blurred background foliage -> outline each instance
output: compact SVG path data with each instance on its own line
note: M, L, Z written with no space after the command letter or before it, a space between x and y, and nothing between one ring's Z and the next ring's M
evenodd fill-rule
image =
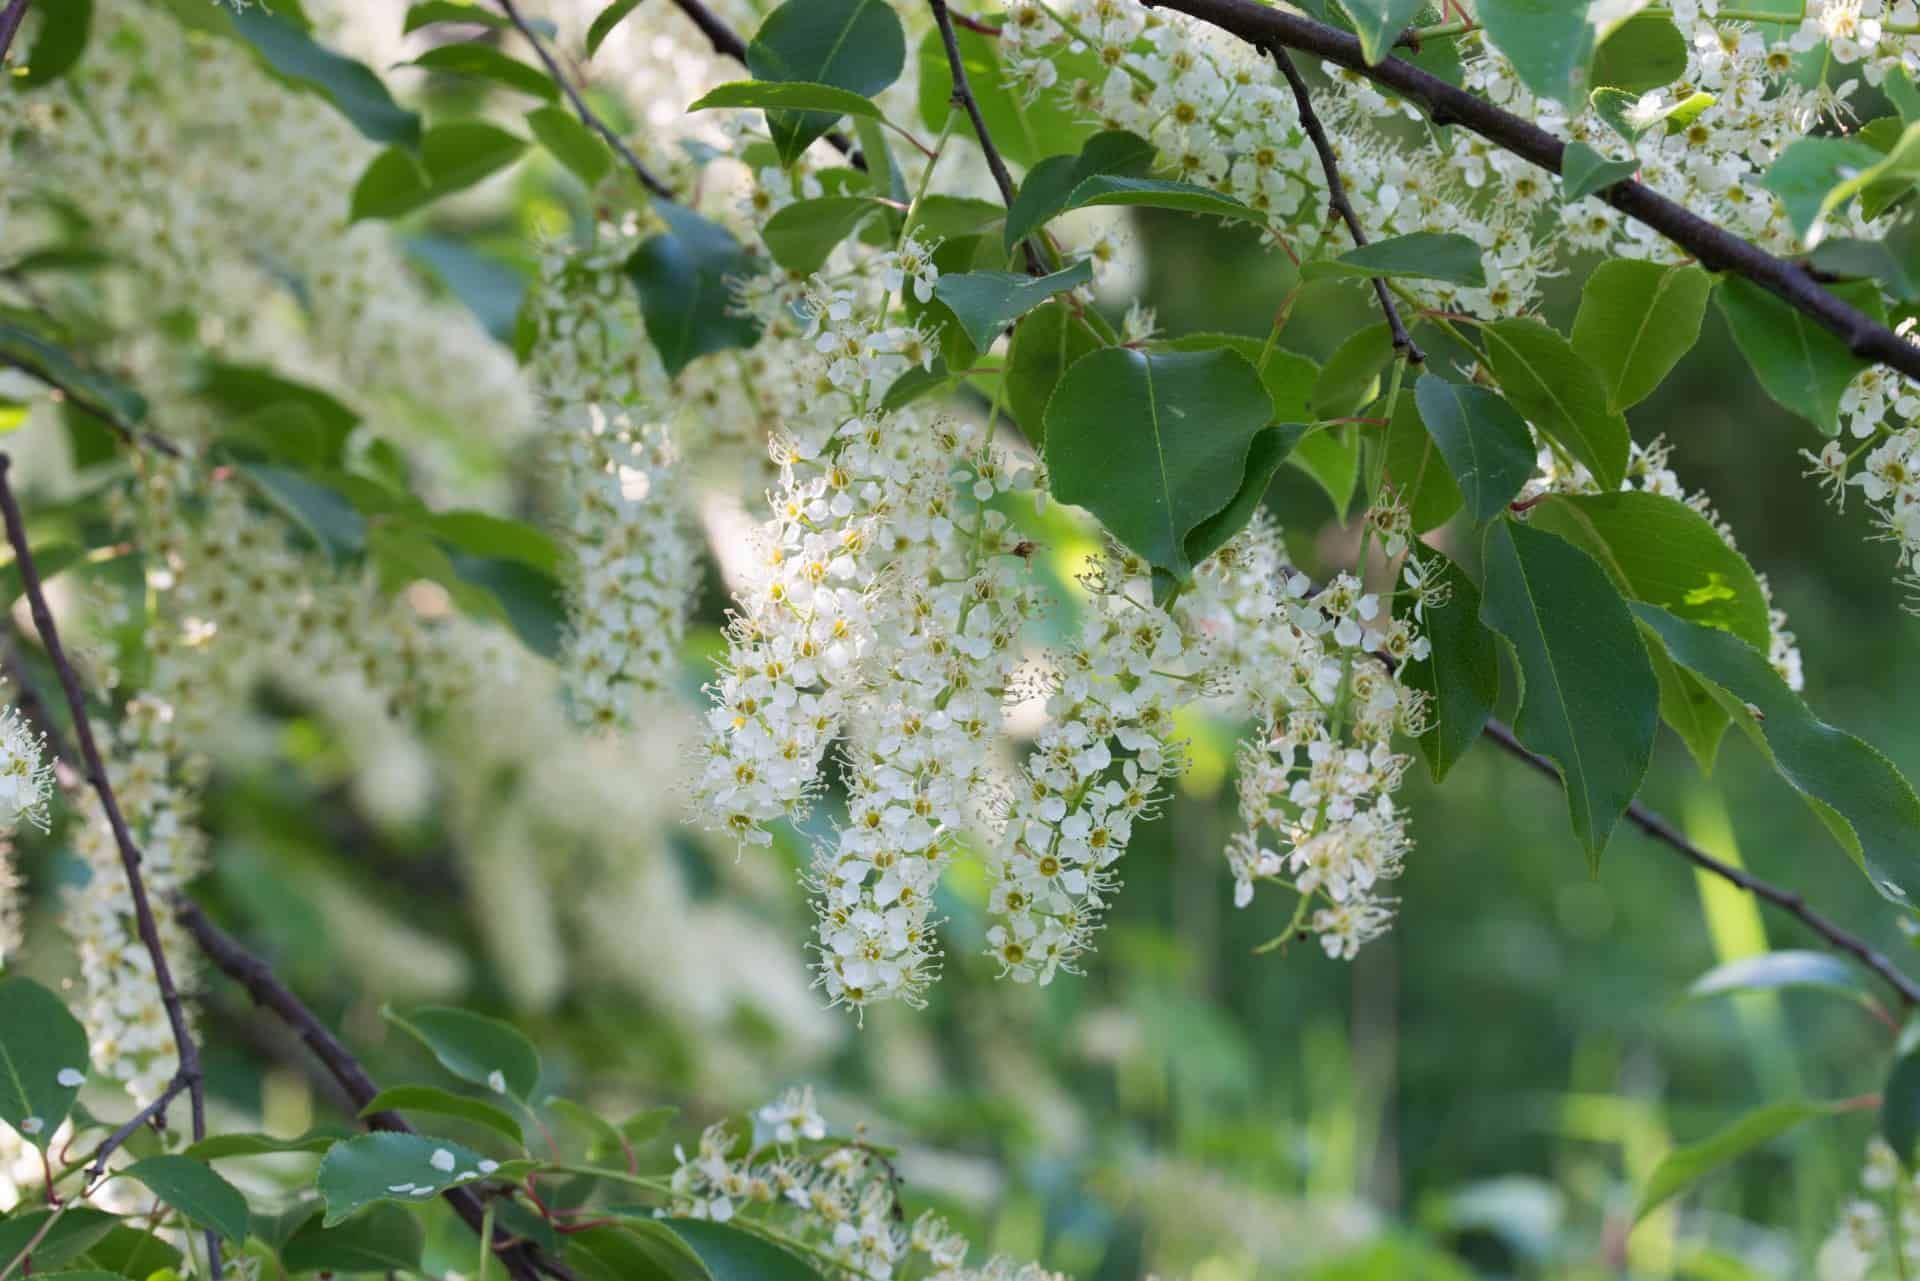
M745 857L688 830L659 843L685 927L666 940L573 960L551 955L579 907L651 893L624 865L565 858L574 835L488 806L402 754L368 765L349 724L291 684L265 693L218 754L205 814L213 843L203 898L363 1053L377 1080L430 1074L424 1055L379 1019L382 1002L429 999L502 1014L537 1039L560 1092L618 1111L677 1104L676 1139L800 1080L819 1083L831 1119L901 1144L909 1208L939 1205L978 1243L1098 1281L1140 1278L1691 1277L1706 1281L1803 1276L1854 1185L1871 1111L1806 1126L1633 1227L1637 1191L1661 1155L1774 1098L1859 1096L1877 1090L1890 1035L1853 1005L1806 994L1689 1002L1687 984L1731 956L1817 942L1625 827L1589 877L1556 789L1514 760L1481 746L1440 789L1416 767L1404 792L1417 836L1395 931L1348 965L1307 945L1255 956L1273 920L1235 909L1221 848L1232 824L1232 727L1192 719L1195 767L1125 859L1126 886L1087 974L1038 991L995 982L984 950L984 877L962 859L946 886L947 971L925 1012L885 1006L857 1026L798 990L774 1013L712 977L753 965L754 949L796 950L810 923L797 880L806 835ZM1811 432L1763 396L1713 312L1699 347L1630 421L1640 441L1666 436L1683 483L1707 491L1789 614L1805 655L1809 703L1920 775L1919 623L1890 598L1889 558L1859 508L1835 513L1801 474ZM1920 956L1806 808L1736 734L1710 781L1664 736L1644 796L1710 849L1808 897L1900 959ZM561 234L591 213L551 166L530 165L402 227L416 265L507 338L537 237ZM1283 257L1212 223L1156 214L1135 223L1147 297L1165 330L1264 333L1296 275ZM294 1043L219 979L202 977L213 1094L220 1109L285 1134L344 1114ZM1306 569L1322 573L1350 558L1355 541L1313 480L1286 468L1268 497ZM1372 315L1360 289L1322 281L1302 293L1281 344L1320 358ZM724 617L725 588L714 574L686 655L685 695L692 710ZM18 851L27 883L44 891L77 874L56 833ZM1053 517L1036 525L1042 571L1061 575L1085 533ZM438 751L483 757L510 720L448 726ZM701 911L722 899L749 915L751 930L705 930ZM1549 317L1564 327L1578 298L1578 269L1551 291ZM57 934L44 892L29 937ZM612 777L601 790L645 789L646 779ZM26 969L62 952L27 946Z

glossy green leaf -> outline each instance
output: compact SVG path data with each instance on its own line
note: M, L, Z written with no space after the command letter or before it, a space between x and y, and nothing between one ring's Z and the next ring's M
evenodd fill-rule
M339 562L365 551L367 540L366 519L339 491L309 479L307 475L280 466L248 463L238 465L235 472L251 482L262 496L310 536L315 544Z
M803 82L774 82L749 80L726 83L714 88L687 108L689 112L722 108L758 108L770 110L811 111L838 117L848 115L884 121L884 115L872 101L860 94L828 85Z
M1574 833L1594 866L1620 818L1635 795L1648 766L1657 725L1658 689L1651 663L1625 601L1604 570L1590 556L1563 539L1506 517L1489 524L1484 544L1485 579L1480 619L1510 643L1522 681L1521 702L1514 729L1525 746L1552 762L1563 779Z
M12 79L15 88L21 90L32 89L58 80L76 65L86 49L92 22L93 0L60 0L40 9L43 19L39 33L25 58L24 65L17 69Z
M1870 183L1886 157L1870 145L1842 138L1800 137L1789 144L1762 176L1761 185L1778 196L1797 234L1810 245L1819 243L1822 220Z
M1313 417L1323 420L1355 416L1379 396L1382 389L1381 375L1395 355L1388 326L1383 322L1359 330L1348 336L1322 366L1310 398Z
M211 1135L194 1143L183 1151L186 1156L205 1161L229 1158L291 1153L317 1154L325 1152L336 1142L351 1135L346 1131L322 1128L294 1138L280 1138L260 1133L243 1132Z
M108 1234L119 1222L117 1217L87 1206L74 1206L62 1211L20 1208L0 1221L0 1266L13 1260L29 1243L38 1239L32 1255L35 1271L55 1269L82 1254ZM47 1217L58 1214L58 1219L50 1226L46 1225Z
M1507 55L1522 83L1536 94L1576 107L1585 99L1589 83L1589 65L1594 55L1595 32L1587 17L1587 3L1571 3L1567 0L1478 0L1474 13L1492 41Z
M1558 333L1538 320L1512 317L1481 328L1489 364L1508 402L1536 427L1589 469L1603 489L1616 489L1624 478L1631 440L1623 414L1608 407L1607 389L1601 375Z
M526 117L528 126L535 138L566 168L591 189L606 175L612 163L612 152L601 137L560 106L548 106L535 109Z
M1428 694L1429 729L1418 741L1434 781L1439 783L1481 735L1500 695L1500 673L1496 638L1480 619L1481 599L1478 589L1456 563L1436 551L1422 554L1448 592L1440 604L1426 608L1421 627L1432 648L1427 659L1409 662L1403 672L1407 685Z
M1002 223L1006 216L1006 209L996 201L935 193L923 196L915 207L911 226L937 239L979 235Z
M1670 1151L1656 1166L1638 1202L1635 1215L1637 1221L1700 1178L1784 1134L1807 1121L1842 1111L1845 1105L1837 1102L1789 1101L1766 1105L1702 1141Z
M1357 432L1351 424L1313 431L1294 447L1288 462L1315 480L1333 504L1337 520L1346 521L1355 497L1362 460L1362 446Z
M589 26L586 38L587 57L592 58L610 34L639 4L641 0L613 0L602 9Z
M787 0L769 14L748 46L746 62L756 80L802 82L842 89L869 100L896 81L905 64L905 35L898 17L886 0ZM782 165L791 165L807 146L833 128L836 113L774 111L767 120Z
M1309 430L1308 424L1296 423L1275 424L1255 434L1249 449L1241 485L1225 507L1196 526L1186 537L1184 551L1189 564L1199 565L1246 527L1263 501L1276 473Z
M404 1085L383 1089L359 1111L358 1115L363 1119L384 1111L404 1111L421 1112L463 1120L491 1129L524 1146L524 1135L519 1122L509 1113L489 1103L430 1086Z
M1375 64L1392 54L1394 43L1413 21L1425 0L1339 0L1361 42L1364 57L1369 64Z
M1050 399L1045 416L1045 455L1055 498L1091 510L1115 537L1159 568L1183 580L1193 567L1185 549L1189 533L1224 509L1241 490L1253 437L1271 422L1272 400L1254 367L1233 350L1150 353L1106 347L1082 358L1067 371Z
M1040 278L1009 272L974 272L941 276L934 286L934 295L948 306L974 345L984 352L1000 333L1020 317L1056 295L1092 282L1092 260L1084 259L1070 267Z
M418 1038L450 1073L464 1080L525 1101L531 1096L540 1075L540 1059L532 1043L514 1027L500 1020L451 1007L423 1007L402 1013L386 1007L382 1012L387 1020Z
M403 148L390 148L376 156L356 184L351 199L351 218L397 218L445 196L470 187L518 160L528 147L526 140L482 121L457 121L432 127L421 140L419 158Z
M1629 17L1603 36L1594 55L1588 81L1592 87L1612 87L1628 93L1641 94L1665 87L1687 73L1688 47L1685 37L1668 14L1642 12Z
M1033 165L1023 180L1007 210L1004 243L1008 251L1067 208L1076 189L1089 178L1103 174L1137 178L1148 175L1157 153L1151 143L1129 132L1111 129L1091 136L1078 154L1049 156Z
M1810 256L1811 265L1820 272L1837 277L1863 277L1875 281L1895 299L1908 303L1920 302L1920 220L1908 219L1894 225L1880 240L1865 240L1843 237L1830 237L1823 240Z
M0 319L0 366L14 366L50 385L65 388L126 427L138 425L147 415L146 401L138 392L113 378L93 371L46 334Z
M1524 420L1495 392L1477 385L1453 383L1431 372L1421 377L1415 387L1415 400L1421 419L1436 443L1475 522L1488 520L1502 512L1534 473L1537 463L1532 437Z
M1697 341L1712 287L1712 278L1696 266L1670 266L1634 259L1611 259L1600 264L1587 278L1571 336L1573 349L1599 373L1607 389L1607 407L1623 411L1651 394Z
M364 136L376 142L411 147L418 145L422 135L420 116L397 105L379 77L363 65L319 45L295 24L273 13L265 4L252 4L230 14L233 28L277 74L330 100Z
M1263 214L1233 198L1203 187L1176 181L1129 177L1116 174L1097 174L1083 180L1070 194L1059 213L1085 207L1108 206L1150 207L1261 224L1266 221Z
M1452 233L1417 232L1369 242L1331 259L1308 261L1301 270L1304 279L1396 277L1435 279L1476 288L1486 285L1479 244L1465 236Z
M716 351L751 346L759 339L760 327L754 318L736 313L729 281L756 274L763 268L724 228L672 202L656 201L653 208L668 222L669 230L646 240L628 261L627 272L639 293L646 330L670 375L676 375L697 357Z
M1049 156L1078 149L1099 128L1062 93L1048 92L1031 98L1019 85L1009 83L1009 73L1001 64L998 39L960 26L955 33L965 73L994 143L1010 164L1032 169ZM940 131L952 106L952 71L939 32L930 25L917 50L918 85L917 103L921 124L930 131ZM1062 87L1084 77L1096 84L1107 73L1091 51L1078 51L1055 57ZM958 136L971 136L963 114Z
M488 81L514 91L550 101L558 100L560 89L543 70L513 58L488 44L477 42L463 42L438 46L421 55L411 65L425 70Z
M325 1226L318 1215L313 1215L293 1233L279 1253L282 1265L291 1273L314 1272L349 1273L416 1273L420 1271L425 1235L414 1213L393 1204L376 1204L331 1227Z
M1017 424L1036 448L1044 443L1046 406L1062 376L1074 362L1104 345L1085 321L1076 316L1067 304L1056 300L1039 306L1018 321L1008 351L1004 384L1007 404Z
M1445 524L1463 506L1463 497L1423 420L1414 397L1403 394L1396 403L1394 415L1387 429L1383 478L1387 488L1407 508L1414 532L1423 533Z
M836 247L855 231L861 222L887 207L874 196L826 196L794 202L779 210L766 222L762 233L774 261L791 270L807 276L819 270Z
M118 1224L85 1249L80 1261L131 1281L145 1281L164 1269L178 1269L183 1260L182 1252L153 1233Z
M1853 966L1827 953L1802 950L1779 950L1735 959L1719 966L1699 978L1688 988L1689 997L1702 998L1747 992L1810 989L1838 994L1868 1005L1876 1005L1862 975Z
M1654 630L1675 662L1710 683L1733 718L1770 759L1783 779L1815 803L1815 811L1884 896L1911 905L1920 886L1920 802L1909 783L1883 754L1869 744L1816 718L1777 674L1764 653L1727 632L1689 622L1653 605L1634 605L1634 612Z
M505 16L468 0L421 0L409 6L403 24L403 35L439 23L463 23L483 26L496 30L508 30L512 25Z
M1825 435L1837 435L1839 402L1853 379L1869 362L1853 354L1843 340L1760 286L1734 274L1722 277L1714 296L1736 342L1764 388L1777 403L1809 420ZM1884 314L1873 286L1833 286L1831 291L1882 321Z
M474 510L458 509L425 516L423 523L434 536L454 550L476 556L500 558L519 561L550 574L563 573L564 554L551 535L528 522Z
M131 1178L145 1185L154 1195L193 1224L212 1230L230 1242L243 1242L250 1233L251 1215L243 1194L205 1162L184 1155L164 1154L145 1158L124 1169L118 1177Z
M668 1218L655 1221L663 1230L672 1234L698 1259L712 1281L820 1281L820 1274L803 1259L759 1237L727 1224L701 1219Z
M1639 167L1636 160L1612 160L1585 143L1573 141L1566 144L1562 159L1562 201L1570 203L1600 191L1615 183L1632 177ZM1608 263L1629 260L1610 259Z
M1699 91L1663 105L1642 103L1642 95L1604 86L1593 91L1590 101L1595 113L1622 138L1632 141L1657 128L1668 134L1678 133L1717 101L1713 95Z
M414 1204L426 1200L453 1186L489 1176L500 1169L498 1164L448 1140L414 1134L375 1132L337 1143L321 1162L316 1184L327 1206L323 1226L334 1227L362 1208L383 1200Z
M45 1150L62 1121L66 1118L89 1071L89 1047L85 1030L55 993L31 979L17 975L0 978L0 1119L33 1146Z
M1920 1144L1920 1050L1912 1045L1912 1024L1901 1037L1900 1050L1883 1087L1880 1117L1880 1132L1905 1167L1911 1170L1920 1162L1920 1153L1915 1150Z

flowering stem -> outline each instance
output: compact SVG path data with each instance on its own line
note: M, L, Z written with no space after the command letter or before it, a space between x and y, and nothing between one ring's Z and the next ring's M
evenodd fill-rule
M205 1098L198 1050L188 1026L185 1010L166 957L141 870L142 859L119 805L95 739L79 680L60 640L32 554L21 513L9 480L11 457L0 452L0 510L36 628L65 693L85 773L94 788L117 845L134 910L137 932L150 959L155 984L168 1020L178 1059L177 1078L185 1080L190 1101L194 1141L205 1138ZM217 1281L222 1274L222 1264L217 1240L209 1233L209 1273Z
M1851 955L1891 986L1904 1009L1920 1005L1920 986L1873 947L1812 908L1798 893L1775 886L1716 858L1689 841L1670 821L1636 801L1630 803L1625 816L1646 834L1663 843L1690 862L1789 913L1836 948ZM1489 720L1483 735L1553 779L1559 780L1558 770L1551 762L1527 749L1505 724Z
M1008 169L993 141L968 79L951 15L944 0L928 0L944 46L953 82L953 101L964 109L972 124L974 132L1005 205L1010 208L1014 199L1015 189ZM1047 274L1039 254L1029 239L1023 245L1029 274L1038 277Z
M668 199L672 199L673 191L646 167L615 131L588 106L533 28L524 19L513 0L498 0L501 10L530 45L548 72L550 77L563 93L584 125L598 133L629 167L644 187L653 194Z

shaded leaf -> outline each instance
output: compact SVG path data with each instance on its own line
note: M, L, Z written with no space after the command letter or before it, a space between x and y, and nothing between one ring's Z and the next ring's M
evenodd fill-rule
M1104 345L1088 326L1064 302L1052 301L1033 310L1019 320L1009 347L1004 384L1007 403L1015 421L1035 447L1042 446L1045 436L1044 411L1061 377L1075 361Z
M231 14L233 28L277 74L329 99L361 134L376 142L410 147L418 145L422 132L420 116L397 105L378 76L360 63L318 45L296 25L275 14L266 6L254 3Z
M1052 154L1074 150L1098 130L1064 94L1046 92L1030 99L1001 63L998 38L958 26L955 33L963 67L990 134L1001 153L1011 164L1032 169ZM928 29L917 50L918 87L917 104L921 121L928 130L940 131L952 106L953 78L939 31ZM1083 78L1097 84L1107 72L1090 50L1055 56L1061 86Z
M358 1115L363 1119L384 1111L414 1111L460 1119L491 1129L524 1146L524 1135L519 1122L508 1112L484 1101L463 1096L432 1086L404 1085L383 1089L359 1111Z
M1021 316L1055 295L1092 281L1092 260L1084 259L1070 267L1040 278L1009 272L974 272L941 276L935 284L933 293L950 308L971 341L982 351L990 346L1001 332Z
M1562 201L1569 203L1593 194L1615 183L1632 177L1639 165L1636 160L1613 160L1584 143L1573 141L1566 144L1562 160Z
M1838 434L1839 402L1853 379L1869 362L1852 354L1845 342L1801 312L1757 285L1733 274L1722 278L1714 295L1737 344L1768 394L1782 406L1806 418L1827 436ZM1876 291L1871 285L1833 286L1831 291L1881 321L1885 317Z
M746 61L754 77L763 81L802 82L831 86L870 99L895 82L905 64L905 34L898 18L886 0L787 0L769 14L748 46ZM837 116L831 113L775 111L768 115L768 126L782 164L790 166L809 145L832 128Z
M93 0L60 0L41 8L43 18L39 33L27 54L24 65L16 70L12 78L16 89L23 90L35 88L58 80L77 64L87 46L93 13Z
M1567 340L1540 321L1514 317L1481 328L1488 361L1508 402L1532 424L1587 467L1603 490L1617 489L1624 478L1631 438L1623 415L1607 407L1607 389L1599 373L1578 354Z
M753 108L810 111L837 116L849 115L884 121L884 116L878 107L864 95L828 85L794 81L761 81L750 80L721 84L687 107L689 112L721 108Z
M213 1230L229 1242L243 1242L250 1233L251 1216L243 1194L205 1162L184 1155L164 1154L139 1160L118 1175L144 1184L155 1196L196 1225Z
M1595 32L1587 17L1587 3L1570 3L1566 0L1478 0L1474 12L1487 34L1512 63L1521 82L1534 93L1577 108L1586 95L1589 83L1589 65L1594 55Z
M601 10L590 25L586 37L586 50L589 58L593 57L609 35L639 4L641 0L613 0Z
M867 196L826 196L793 202L776 212L765 224L762 235L775 262L804 276L820 270L835 247L848 237L863 220L887 208L878 198Z
M1322 366L1310 398L1312 413L1318 420L1355 416L1380 395L1382 372L1394 357L1390 331L1386 323L1378 323L1357 331L1347 337Z
M801 1258L761 1238L729 1225L708 1220L670 1218L655 1220L661 1229L674 1235L699 1261L713 1281L820 1281L819 1274Z
M1703 1176L1744 1155L1809 1120L1842 1111L1843 1104L1825 1102L1789 1101L1774 1103L1750 1113L1701 1142L1676 1149L1666 1155L1652 1173L1638 1203L1635 1215L1636 1221Z
M549 106L536 109L526 117L529 129L537 140L566 168L591 189L606 175L613 159L611 151L601 137L560 106Z
M1198 565L1246 527L1262 503L1276 473L1309 430L1305 423L1282 423L1263 429L1255 435L1249 448L1240 489L1221 511L1201 522L1185 538L1185 555L1190 564Z
M449 1072L461 1079L525 1101L531 1096L540 1075L540 1059L532 1043L514 1027L500 1020L451 1007L422 1007L403 1013L384 1007L383 1017L420 1040Z
M1642 94L1667 86L1685 74L1688 60L1687 40L1668 14L1643 12L1631 15L1603 36L1594 55L1587 83L1597 88L1604 86L1635 94Z
M1427 608L1421 626L1432 648L1428 658L1407 663L1403 678L1409 687L1428 693L1429 730L1418 739L1433 780L1439 783L1481 735L1500 695L1500 674L1496 639L1481 620L1481 593L1455 562L1435 551L1423 554L1448 592L1440 604Z
M1004 245L1010 253L1018 243L1065 210L1076 189L1089 178L1103 174L1127 177L1146 177L1157 154L1152 144L1130 132L1111 129L1091 136L1078 154L1050 156L1037 162L1027 173L1007 210Z
M558 100L559 88L543 70L517 60L488 44L477 42L463 42L438 46L421 55L410 65L435 72L484 80L514 91L550 101Z
M45 1151L57 1128L66 1118L90 1069L88 1037L80 1023L52 991L25 976L0 977L0 1119L30 1144Z
M1531 435L1524 420L1497 394L1480 386L1453 383L1433 374L1425 374L1415 386L1415 398L1420 417L1435 440L1475 522L1488 520L1502 512L1534 473L1537 463Z
M318 1215L312 1215L292 1235L280 1252L281 1263L290 1272L388 1273L395 1272L420 1272L425 1235L415 1214L394 1204L377 1204L332 1227L325 1226Z
M751 347L760 337L759 323L751 316L736 314L728 281L759 273L762 265L722 227L672 202L661 200L652 206L668 222L669 230L644 242L627 262L627 273L639 292L646 330L670 375L676 375L698 356L725 349Z
M1463 505L1463 497L1420 414L1415 398L1403 394L1396 403L1394 415L1387 430L1384 480L1397 499L1407 507L1414 533L1424 533L1446 523Z
M294 1138L280 1138L260 1133L232 1133L208 1136L185 1149L183 1155L205 1161L228 1158L290 1153L294 1152L315 1154L326 1152L335 1142L352 1135L344 1130L322 1128Z
M1264 224L1266 218L1259 211L1233 198L1203 187L1176 181L1129 177L1116 174L1097 174L1084 180L1074 188L1059 212L1098 206L1130 206L1159 208L1226 219Z
M1465 236L1451 233L1417 232L1374 241L1350 250L1335 258L1309 261L1302 268L1302 277L1309 280L1330 277L1401 277L1435 279L1477 288L1487 284L1478 243Z
M367 523L354 505L337 490L310 480L307 476L283 467L245 462L236 466L236 472L254 484L256 490L310 536L315 544L339 562L365 551L367 541Z
M1711 278L1696 266L1670 266L1632 259L1611 259L1600 264L1587 278L1571 335L1573 349L1598 372L1607 389L1607 407L1622 411L1649 396L1697 341L1712 286Z
M1369 64L1377 63L1389 56L1398 37L1413 21L1425 0L1340 0L1341 7L1346 11L1361 42L1364 57Z

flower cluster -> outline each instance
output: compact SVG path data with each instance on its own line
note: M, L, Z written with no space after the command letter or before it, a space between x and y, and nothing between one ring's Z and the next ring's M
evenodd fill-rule
M10 833L23 823L46 831L48 824L48 804L54 781L44 735L31 730L16 707L9 706L0 715L0 967L19 942L17 879L11 863L9 843Z
M1837 505L1843 505L1849 488L1859 489L1872 509L1880 534L1896 545L1896 561L1914 598L1914 608L1920 608L1920 425L1920 389L1893 373L1876 366L1863 372L1850 385L1841 402L1842 418L1856 444L1831 441L1818 452L1802 451L1811 466L1808 473L1819 478Z
M1920 1267L1920 1177L1910 1174L1884 1139L1877 1135L1869 1139L1860 1179L1861 1196L1846 1204L1839 1224L1819 1250L1816 1265L1819 1281L1890 1281Z
M968 1266L969 1242L929 1211L907 1227L899 1200L898 1177L886 1152L861 1138L833 1139L808 1086L754 1112L751 1135L739 1135L725 1122L707 1128L692 1154L677 1146L669 1214L729 1223L803 1253L823 1264L829 1281L1064 1281L1035 1264L1019 1265L998 1256L977 1267Z

